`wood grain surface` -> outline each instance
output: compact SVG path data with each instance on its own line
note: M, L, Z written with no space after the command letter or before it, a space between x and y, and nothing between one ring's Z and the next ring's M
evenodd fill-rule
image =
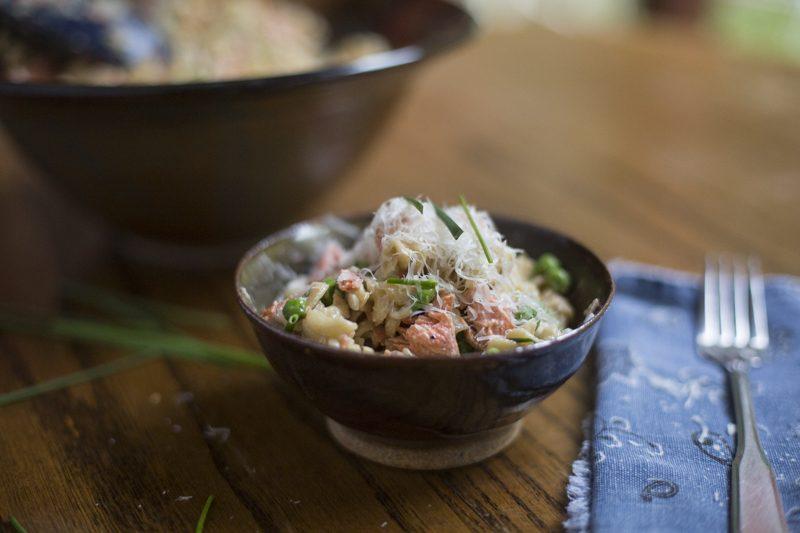
M530 27L516 32L487 36L425 69L388 130L348 177L301 215L362 211L395 194L422 193L449 202L462 193L484 208L559 228L584 242L605 258L622 257L696 271L707 249L760 253L768 270L800 274L800 148L800 73L784 67L753 64L728 57L700 38L653 30L605 39L569 39ZM159 360L109 378L0 409L0 517L15 516L30 531L191 531L208 494L216 496L206 531L557 530L564 518L566 480L581 440L581 421L594 402L591 363L526 417L522 436L504 453L479 465L446 472L421 473L396 470L362 461L338 449L326 434L319 415L297 394L268 373ZM231 273L198 274L139 267L109 256L105 231L49 191L3 139L0 149L0 303L58 310L59 278L80 278L137 294L230 314L234 325L222 332L195 331L198 335L256 349L254 339L233 301ZM119 356L112 350L7 335L0 337L0 391L7 391ZM207 426L230 428L228 441L205 435Z

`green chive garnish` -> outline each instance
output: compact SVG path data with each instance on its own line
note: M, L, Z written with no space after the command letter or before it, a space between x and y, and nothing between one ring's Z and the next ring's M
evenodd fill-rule
M463 229L442 209L435 203L431 202L439 219L443 222L450 232L454 239L458 239L463 233Z
M156 354L149 351L130 355L93 367L75 372L0 395L0 407L2 407L16 403L47 393L63 389L131 369L153 359Z
M442 209L434 202L430 201L431 205L433 206L438 218L443 222L450 232L454 239L458 239L463 232L463 229ZM423 213L424 209L423 203L417 199L409 196L402 197L411 204L421 213Z
M204 529L206 520L210 509L212 504L214 500L214 496L210 495L207 499L201 513L196 526L195 533L202 533Z
M43 318L0 311L0 331L7 331L31 334L70 340L89 342L139 350L151 350L187 359L218 363L232 363L263 368L270 368L264 357L252 351L230 346L208 342L186 335L139 328L128 328L91 320L60 318Z
M435 289L425 289L418 285L417 287L415 300L412 306L412 311L419 311L424 310L426 306L431 304L436 297L436 293Z
M478 228L476 223L470 211L467 203L463 195L459 195L460 202L462 207L465 212L470 224L476 235L487 259L488 263L493 264L493 259L486 243Z
M18 533L27 533L27 531L18 521L14 516L10 516L10 523L13 529Z
M112 315L143 322L156 322L160 320L177 325L203 327L222 329L229 327L231 322L228 316L216 312L201 310L185 306L157 301L132 295L124 294L104 288L69 281L64 285L63 292L64 298L73 302L89 306Z
M534 341L533 339L527 338L511 338L508 340L511 340L517 343L533 343Z
M408 196L404 196L404 199L410 203L412 205L421 213L423 213L424 209L422 202L421 202L415 198Z
M425 279L419 280L414 279L398 278L389 278L385 281L389 284L395 285L418 286L424 289L435 289L438 283L434 280Z

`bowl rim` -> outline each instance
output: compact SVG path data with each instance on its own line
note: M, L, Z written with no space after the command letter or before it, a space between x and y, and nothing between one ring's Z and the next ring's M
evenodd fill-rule
M475 20L464 8L445 0L427 0L451 11L462 20L451 27L457 29L449 39L431 39L367 55L346 63L331 65L316 69L272 76L239 78L211 81L192 81L175 83L99 85L76 83L39 82L35 83L0 81L0 96L67 97L72 98L156 96L193 93L202 94L213 92L248 92L266 89L279 91L336 80L355 78L402 67L428 59L460 44L469 38L477 28Z
M324 221L325 217L318 217L298 222L269 235L251 247L238 262L234 275L234 284L237 301L244 312L254 323L280 338L292 343L296 343L299 349L312 350L317 354L332 359L349 362L381 365L390 364L426 365L431 364L455 365L472 364L482 365L494 362L506 362L538 356L585 334L600 321L611 304L616 292L616 285L607 265L593 252L580 242L565 234L547 227L510 217L489 213L492 220L525 226L567 240L573 246L603 267L604 280L610 288L608 296L599 309L591 318L570 331L555 338L511 351L505 351L489 355L483 354L467 357L436 356L416 357L371 354L327 346L287 332L264 319L260 314L244 301L240 279L244 267L256 256L279 240L289 237L301 225ZM370 212L341 217L346 220L361 219L368 219Z

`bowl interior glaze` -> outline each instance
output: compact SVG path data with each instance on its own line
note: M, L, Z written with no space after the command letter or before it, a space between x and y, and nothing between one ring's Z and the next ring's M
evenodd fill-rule
M602 305L592 318L575 325L575 330L558 338L521 351L484 356L411 358L362 354L327 347L287 333L261 318L258 312L272 302L286 281L309 268L309 252L324 239L334 236L347 246L369 217L362 217L349 224L313 221L295 225L266 239L254 247L241 261L236 276L236 286L240 304L251 322L264 352L275 369L283 378L299 387L321 411L341 425L372 435L403 440L449 439L472 436L510 425L520 419L533 404L552 392L572 375L584 361L595 338L601 319L613 296L614 286L608 270L592 252L565 236L537 226L500 217L493 217L500 232L505 235L511 245L524 249L534 257L546 251L556 254L575 280L568 297L577 310L584 310L596 298Z

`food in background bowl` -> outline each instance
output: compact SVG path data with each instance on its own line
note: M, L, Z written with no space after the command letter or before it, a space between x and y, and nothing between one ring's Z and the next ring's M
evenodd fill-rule
M522 250L511 247L497 230L489 215L462 202L460 206L443 207L414 198L393 198L381 205L352 248L346 251L334 238L324 242L316 251L315 265L310 273L293 278L285 287L282 295L262 311L262 316L275 325L314 341L331 346L360 352L407 356L456 356L475 352L494 353L519 349L555 338L568 331L575 314L572 305L563 295L570 287L571 277L554 255L545 252L535 262Z
M380 33L392 49L357 61L297 74L249 79L160 84L94 85L0 82L0 123L25 157L57 188L119 231L118 243L126 257L185 268L231 265L251 240L303 216L380 136L381 131L423 64L467 40L475 28L467 13L446 0L313 0L315 11L325 17L334 38L356 32Z
M129 34L134 30L131 23L116 23L122 20L150 26L163 40L163 50L123 64L84 60L44 53L24 40L15 37L14 32L4 32L0 37L4 76L12 82L31 82L55 80L71 83L103 85L173 83L201 80L221 80L279 75L314 70L328 65L348 62L369 54L390 49L389 43L377 33L361 31L346 35L331 44L332 30L325 18L304 3L282 0L155 0L144 3L131 0L93 0L52 3L64 21L88 19L99 22L98 28L108 28L105 45L112 49L142 47L144 43ZM128 57L143 53L133 50L119 50L117 56ZM38 3L32 3L30 9L38 8Z

